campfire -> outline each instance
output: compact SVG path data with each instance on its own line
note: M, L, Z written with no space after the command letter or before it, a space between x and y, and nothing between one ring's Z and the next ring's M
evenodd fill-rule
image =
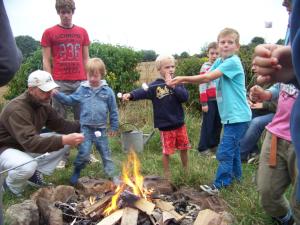
M78 188L63 185L50 188L43 188L39 190L30 197L34 203L33 208L38 208L38 212L30 212L31 215L35 213L40 215L39 222L29 224L72 225L179 225L225 225L230 224L223 214L226 205L217 197L209 196L192 188L182 188L182 190L175 191L173 185L166 179L156 176L149 176L143 177L140 172L140 163L136 154L134 151L129 151L127 160L122 167L122 174L120 184L117 186L110 181L101 179L80 178ZM29 208L21 205L15 210L19 213L20 209ZM13 216L18 213L8 210L9 214ZM28 219L35 216L27 216ZM214 207L217 205L221 207Z
M120 184L115 189L112 195L108 194L98 202L95 202L93 198L91 206L83 211L85 215L95 216L96 215L101 215L102 219L97 225L106 225L123 224L121 225L148 224L162 225L169 221L173 220L178 223L185 217L175 211L175 207L170 203L159 198L159 197L153 188L146 188L144 185L144 178L140 172L140 163L135 152L131 150L128 154L128 158L122 167L122 175Z

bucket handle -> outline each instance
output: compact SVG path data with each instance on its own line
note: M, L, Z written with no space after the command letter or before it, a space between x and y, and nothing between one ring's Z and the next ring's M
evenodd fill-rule
M127 125L132 126L135 130L139 130L134 124L130 123L124 123L119 126L120 130L124 131L124 128L123 127ZM123 128L123 129L122 130L122 128Z

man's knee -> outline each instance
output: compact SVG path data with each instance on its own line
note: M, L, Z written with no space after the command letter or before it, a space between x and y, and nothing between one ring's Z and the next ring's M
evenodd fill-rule
M30 163L29 163L18 168L17 168L15 173L13 174L15 174L15 178L24 178L28 179L33 175L36 170L38 166L38 163L34 161Z

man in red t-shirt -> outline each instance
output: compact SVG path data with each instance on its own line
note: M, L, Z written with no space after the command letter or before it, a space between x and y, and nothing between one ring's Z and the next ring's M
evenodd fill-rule
M90 42L88 34L84 28L77 26L72 23L72 19L75 9L75 4L73 0L56 0L56 11L60 18L60 23L45 30L42 37L41 42L43 57L43 69L48 72L51 73L55 81L59 85L61 93L72 94L80 85L81 81L86 80L85 66L89 57L89 49ZM60 103L53 98L52 101L52 105L60 115L66 118L66 106ZM79 104L78 106L73 107L74 119L79 121L80 109ZM60 163L60 168L63 168L66 160Z

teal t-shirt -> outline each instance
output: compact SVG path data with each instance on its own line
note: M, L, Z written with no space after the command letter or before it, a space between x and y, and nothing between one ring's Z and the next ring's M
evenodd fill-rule
M245 81L245 76L242 64L239 57L236 54L224 60L222 58L218 58L212 66L210 71L217 70L221 71L224 74L218 79L217 86L217 101L219 113L223 124L229 124L242 122L246 122L251 120L251 111L249 106L247 102L246 94Z

